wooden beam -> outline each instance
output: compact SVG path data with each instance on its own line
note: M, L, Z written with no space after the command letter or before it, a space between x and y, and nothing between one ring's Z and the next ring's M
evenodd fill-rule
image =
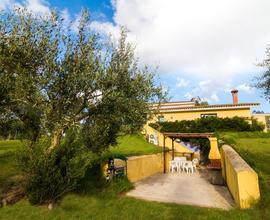
M166 138L163 134L163 152L164 166L164 170L163 171L165 175L166 172L166 158L165 145L165 140Z
M174 138L170 139L172 140L172 160L174 160L175 153L174 148Z
M166 137L173 138L205 138L214 137L214 133L164 133L162 134Z

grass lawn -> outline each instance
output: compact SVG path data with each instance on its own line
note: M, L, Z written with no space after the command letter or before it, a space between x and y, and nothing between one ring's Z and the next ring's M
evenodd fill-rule
M11 140L9 141L0 141L0 195L8 188L13 185L18 184L18 178L19 172L17 167L16 166L15 153L18 148L24 144L20 141L16 140Z
M233 146L238 152L259 175L259 179L261 194L261 201L258 205L255 210L259 212L262 219L270 219L270 159L270 133L225 133L220 135L223 139L227 140L227 142L232 144Z
M109 150L115 155L130 156L150 154L162 152L164 150L160 147L158 147L148 142L146 142L142 135L138 135L140 134L136 135L129 135L123 136L118 139L118 145L115 147L113 147Z
M96 185L86 184L84 188L81 192L67 194L51 212L46 207L40 206L30 206L27 200L23 200L12 206L0 208L0 219L95 219L187 219L244 219L270 219L270 171L269 167L270 161L270 136L263 137L253 136L249 134L225 134L219 135L229 142L234 144L235 147L241 154L259 174L262 199L260 203L256 205L251 209L245 210L233 209L235 210L226 211L215 209L204 208L181 205L151 202L125 197L121 192L128 190L132 185L125 179L120 179L107 186L100 184ZM143 154L144 142L146 150L145 153L152 153L156 151L155 146L150 145L142 140L140 136L121 137L119 146L111 150L116 154L134 155ZM13 162L0 157L1 171L4 164ZM136 149L136 140L143 145L138 144ZM0 143L0 150L4 144Z

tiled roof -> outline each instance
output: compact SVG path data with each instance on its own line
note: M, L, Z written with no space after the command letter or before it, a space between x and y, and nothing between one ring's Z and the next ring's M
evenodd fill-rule
M162 104L160 105L165 104L176 104L189 103L195 103L195 101L174 101L170 102L162 102L158 103L156 102L151 104Z
M192 107L196 105L197 104L193 101L178 101L176 102L157 103L151 103L150 106L152 106L154 108L159 107L159 109L168 108L177 108L188 107Z
M257 106L261 104L257 103L239 103L237 104L225 104L213 105L209 105L199 106L201 105L193 106L166 106L162 106L162 104L160 105L159 110L162 111L189 111L202 110L206 110L223 109L234 109L249 108L253 106Z

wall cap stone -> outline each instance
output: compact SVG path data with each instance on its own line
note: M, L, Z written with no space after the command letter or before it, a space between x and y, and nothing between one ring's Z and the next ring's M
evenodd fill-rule
M139 158L143 158L152 156L156 156L164 153L157 153L155 154L150 154L146 155L134 156L127 157L127 160L134 160Z
M232 164L236 172L237 170L238 174L240 172L248 171L257 174L249 165L232 147L228 145L223 145L222 148L223 151L226 152L226 156L228 157Z

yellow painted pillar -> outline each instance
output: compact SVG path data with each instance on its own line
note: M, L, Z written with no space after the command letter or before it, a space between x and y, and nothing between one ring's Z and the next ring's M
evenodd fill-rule
M216 137L212 137L208 138L210 142L210 146L209 159L219 159L221 158L220 153L218 148L218 144L217 139Z
M220 168L221 166L221 160L220 162L221 156L218 148L218 144L217 139L216 137L210 137L208 138L210 142L210 147L209 158L211 162L211 167L216 168Z

